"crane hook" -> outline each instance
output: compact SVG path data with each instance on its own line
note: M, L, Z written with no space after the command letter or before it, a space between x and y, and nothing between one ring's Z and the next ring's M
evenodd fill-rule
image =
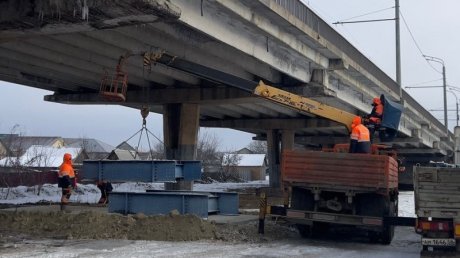
M142 105L140 112L141 110L141 115L143 119L143 127L147 126L146 125L146 119L149 114L150 110L150 108L148 106L144 105L143 107Z

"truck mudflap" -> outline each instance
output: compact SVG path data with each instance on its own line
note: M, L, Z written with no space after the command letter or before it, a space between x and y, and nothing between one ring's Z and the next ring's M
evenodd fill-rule
M314 221L338 224L352 225L371 226L381 227L385 225L388 226L404 226L415 227L416 223L416 219L412 217L375 217L346 214L331 213L297 210L290 209L280 206L267 206L265 214L268 215L282 217L289 221L292 221L299 224L309 224Z

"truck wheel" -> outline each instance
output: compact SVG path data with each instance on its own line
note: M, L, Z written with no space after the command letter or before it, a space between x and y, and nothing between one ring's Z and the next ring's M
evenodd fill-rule
M312 236L312 232L311 228L312 228L311 226L302 224L296 224L296 226L302 238L310 238Z
M363 216L367 216L382 217L389 214L394 214L395 210L396 203L392 202L392 203L381 195L373 194L363 194L359 196L357 204L357 214ZM381 239L383 244L389 244L393 238L394 232L394 227L387 226L389 227L384 227L382 232L368 231L369 239L371 243L377 243ZM390 207L393 206L393 208Z
M291 209L311 211L314 207L314 201L313 194L309 191L305 189L301 188L294 187L293 189L292 187L291 204ZM301 236L301 237L306 238L311 237L312 233L312 227L308 225L302 224L296 224L298 230Z
M395 228L394 226L386 225L388 226L384 226L383 232L381 233L382 241L383 244L388 245L390 244L394 236L394 232ZM388 216L393 216L397 215L397 206L395 202L391 202L389 205Z
M329 231L330 225L329 223L319 222L313 222L312 229L311 228L313 238L320 238L326 236Z

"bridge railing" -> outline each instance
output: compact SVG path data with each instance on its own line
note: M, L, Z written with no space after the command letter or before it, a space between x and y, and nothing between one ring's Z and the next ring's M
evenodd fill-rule
M319 36L334 44L339 49L356 62L362 67L365 67L367 71L389 88L395 93L399 93L399 87L397 83L364 55L347 40L309 8L303 4L300 0L272 0L284 8L300 20L317 32ZM432 123L442 131L444 131L445 126L416 101L405 91L403 91L403 98L407 104L420 112L424 117L429 118L431 123Z

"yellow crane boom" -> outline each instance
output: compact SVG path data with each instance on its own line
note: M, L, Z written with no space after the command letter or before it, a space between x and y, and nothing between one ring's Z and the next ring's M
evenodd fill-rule
M266 85L263 81L260 81L253 93L254 94L263 98L279 103L283 105L291 108L297 111L301 111L309 114L313 114L321 117L326 118L344 125L351 133L351 128L352 120L356 115L327 105L314 100L291 93L271 86Z

